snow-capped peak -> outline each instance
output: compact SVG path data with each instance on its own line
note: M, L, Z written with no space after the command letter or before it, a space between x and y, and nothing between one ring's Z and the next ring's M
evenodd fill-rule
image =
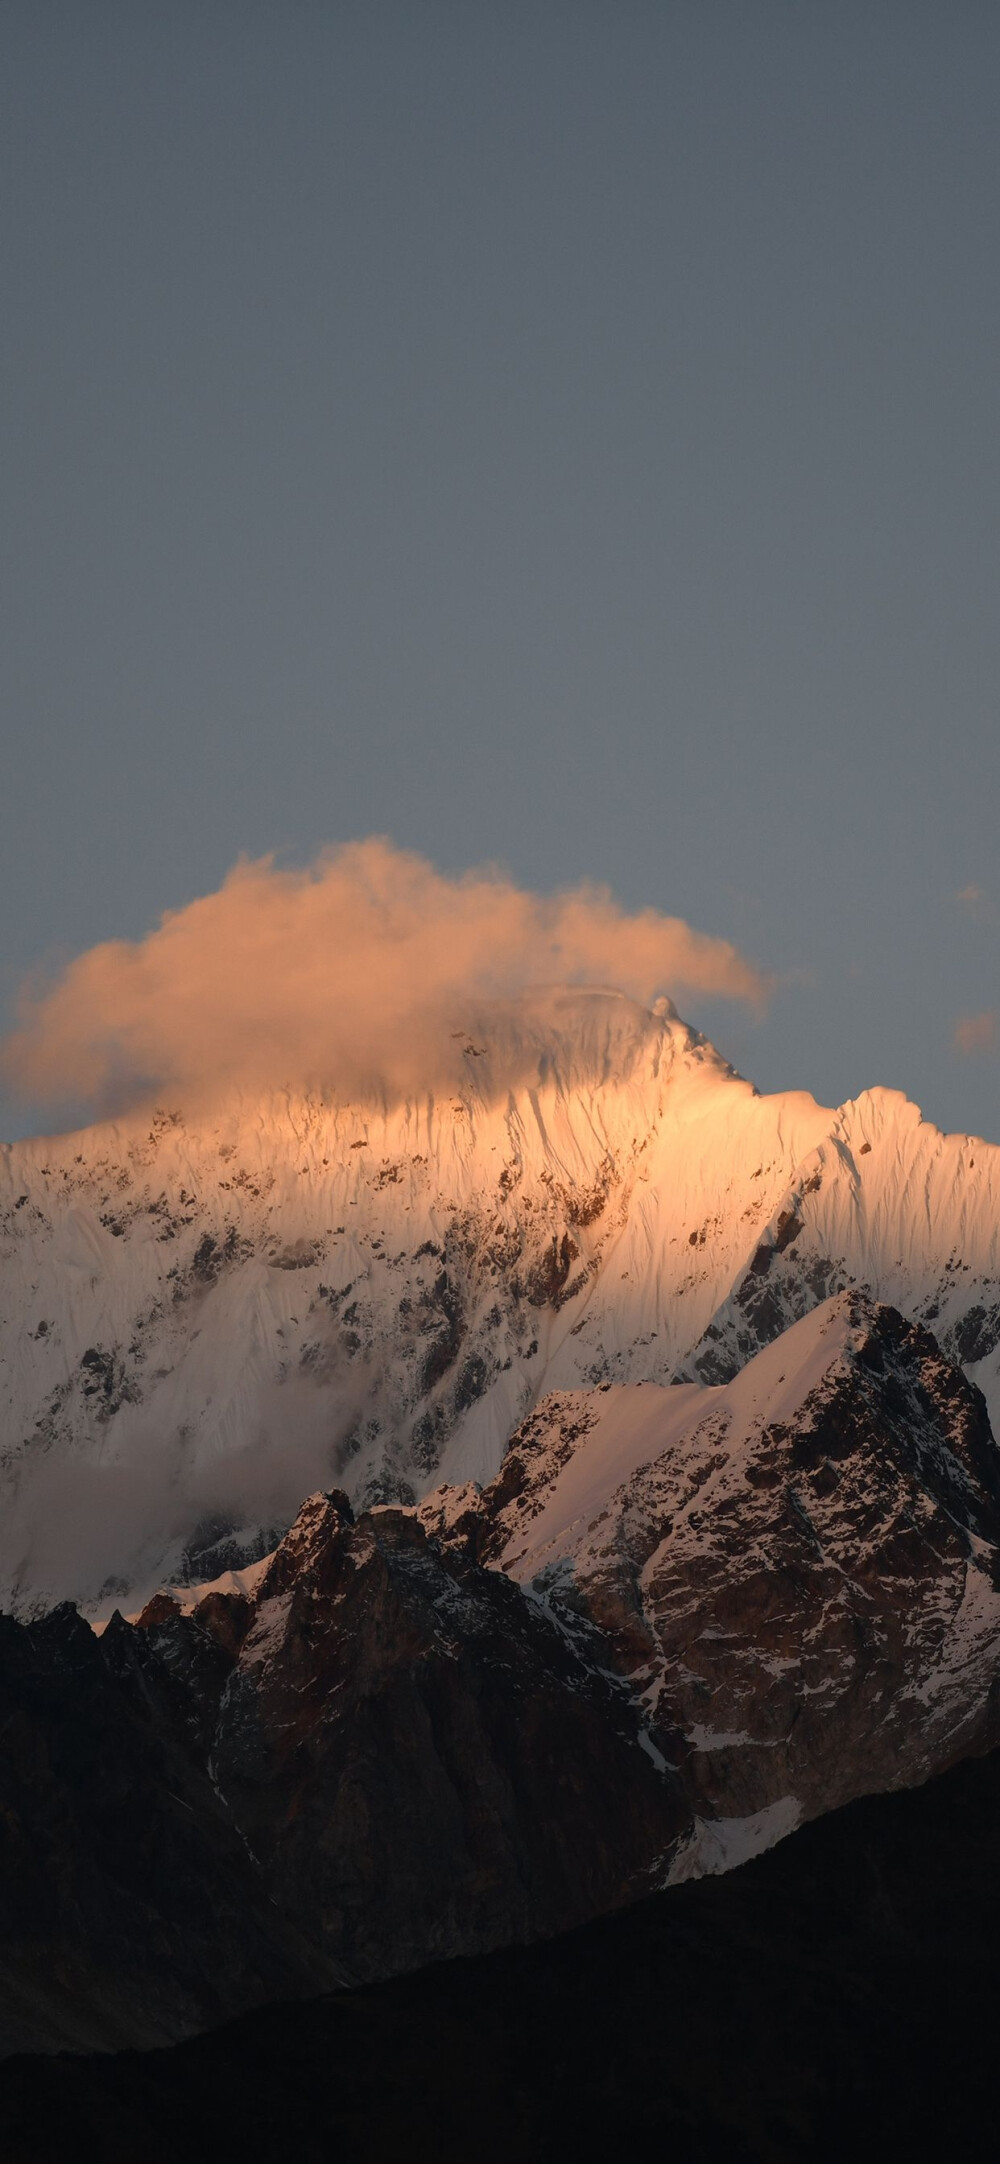
M13 1145L0 1156L0 1385L4 1417L2 1597L25 1606L65 1593L98 1604L183 1572L202 1580L254 1559L289 1524L304 1493L338 1483L358 1502L411 1501L442 1481L491 1480L512 1431L547 1391L616 1382L727 1381L760 1345L841 1286L860 1282L941 1330L996 1402L1000 1301L1000 1151L935 1131L895 1093L876 1091L833 1113L801 1092L762 1097L663 1001L653 1013L612 992L569 989L488 1010L455 1041L461 1084L401 1102L234 1096L208 1110L177 1102L68 1136Z

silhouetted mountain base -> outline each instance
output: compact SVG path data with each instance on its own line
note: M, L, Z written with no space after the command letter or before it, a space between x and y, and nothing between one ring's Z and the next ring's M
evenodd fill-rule
M433 2154L438 2161L661 2153L674 2164L882 2156L993 2155L996 2142L997 1947L1000 1942L1000 1753L961 1765L925 1788L850 1804L729 1876L684 1885L554 1942L446 1965L311 2004L271 2008L171 2050L106 2058L12 2059L0 2072L0 2143L6 2164L38 2164L71 2156L76 2164L172 2164L189 2153L312 2164Z

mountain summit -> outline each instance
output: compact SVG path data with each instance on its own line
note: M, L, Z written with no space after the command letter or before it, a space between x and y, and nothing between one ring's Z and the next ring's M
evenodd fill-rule
M68 1596L106 1614L127 1589L140 1599L163 1580L208 1579L272 1549L307 1493L337 1484L356 1505L411 1504L442 1483L492 1482L512 1434L548 1393L611 1384L730 1383L754 1353L832 1295L856 1286L929 1329L1000 1411L1000 1151L968 1137L943 1137L899 1093L877 1089L832 1112L801 1092L762 1097L664 1002L651 1012L612 992L566 990L486 1012L455 1038L458 1084L398 1103L277 1095L200 1106L174 1102L72 1135L11 1145L0 1154L2 1489L0 1600L25 1614Z

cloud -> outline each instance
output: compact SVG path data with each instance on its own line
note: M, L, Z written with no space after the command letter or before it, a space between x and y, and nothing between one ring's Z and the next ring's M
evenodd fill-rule
M143 941L102 943L77 958L50 988L22 995L19 1025L3 1045L0 1061L14 1089L39 1102L85 1101L103 1111L164 1089L289 1086L402 1095L433 1084L458 1057L450 1038L485 1001L503 1001L546 983L610 984L646 1002L660 992L721 996L763 1007L772 983L731 944L650 909L628 915L602 887L582 886L547 899L523 890L496 870L445 878L424 860L377 838L328 851L306 870L280 870L271 858L237 863L219 890L167 915Z
M955 1025L953 1040L955 1049L962 1055L967 1056L992 1050L997 1043L1000 1032L1000 1016L994 1009L962 1018Z
M978 884L970 883L956 893L955 898L957 903L975 913L984 901L984 891Z
M192 1463L183 1431L170 1438L142 1411L112 1461L54 1452L21 1463L19 1482L5 1494L0 1521L0 1580L17 1606L66 1598L93 1603L125 1567L133 1586L150 1589L181 1568L181 1551L199 1527L204 1544L230 1530L248 1537L262 1527L283 1531L293 1519L304 1495L339 1482L344 1444L363 1406L361 1376L320 1389L293 1377L264 1391L258 1403L258 1419L238 1450Z

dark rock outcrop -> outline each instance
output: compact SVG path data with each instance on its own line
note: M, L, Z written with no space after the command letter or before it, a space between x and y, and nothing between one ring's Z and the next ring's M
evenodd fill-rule
M136 1626L116 1615L100 1640L70 1607L30 1626L0 1619L0 2048L102 2048L167 2041L260 2002L555 1931L633 1898L654 1884L689 1817L677 1782L640 1743L641 1723L627 1690L589 1667L547 1615L509 1580L437 1550L410 1514L383 1509L355 1523L343 1496L312 1497L272 1560L253 1601L213 1592L188 1616L167 1599L151 1602Z
M254 1619L225 1692L212 1748L216 1779L282 1910L329 1948L356 1978L385 1974L432 1957L529 1938L621 1904L647 1888L689 1821L678 1785L650 1749L640 1748L641 1720L629 1694L602 1674L602 1648L594 1641L590 1660L516 1584L458 1554L443 1555L411 1512L383 1507L354 1523L345 1498L312 1497L278 1550L256 1595Z
M199 1685L177 1684L165 1663L151 1658L143 1634L118 1620L99 1641L70 1606L26 1627L0 1616L0 2043L3 2049L109 2048L130 2044L157 2044L223 2019L236 2009L336 1983L337 1965L316 1953L274 1909L266 1887L208 1775L195 1716ZM190 1673L211 1660L212 1646L194 1626Z

